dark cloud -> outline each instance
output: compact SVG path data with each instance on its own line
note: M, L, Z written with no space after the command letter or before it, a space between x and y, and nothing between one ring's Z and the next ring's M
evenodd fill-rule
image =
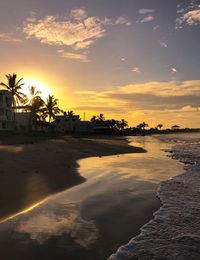
M106 98L110 98L122 101L126 101L130 106L132 106L137 109L148 109L152 110L173 109L179 109L185 106L189 105L195 107L199 107L200 103L200 96L196 95L173 96L162 96L151 94L128 93L124 94L120 93L109 93Z
M127 108L123 108L120 106L121 107L116 107L112 108L114 107L104 106L78 106L73 108L75 110L90 111L96 111L100 113L102 112L103 113L119 113L117 114L124 113L126 109Z

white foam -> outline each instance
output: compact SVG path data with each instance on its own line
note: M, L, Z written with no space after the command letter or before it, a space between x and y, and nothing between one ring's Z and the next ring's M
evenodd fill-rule
M148 223L142 227L140 235L130 240L128 244L120 247L117 252L109 257L109 260L134 259L179 259L183 260L194 259L200 259L200 150L199 135L196 139L186 138L184 135L184 140L180 138L178 144L171 151L172 158L182 161L186 164L184 173L169 180L162 182L159 187L158 194L163 206L154 214L154 218ZM173 141L173 137L169 138L169 140Z

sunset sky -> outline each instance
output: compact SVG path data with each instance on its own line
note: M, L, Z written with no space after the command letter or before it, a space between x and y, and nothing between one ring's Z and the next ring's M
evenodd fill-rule
M183 127L200 127L200 1L183 0L32 0L0 0L0 81L5 81L5 74L14 73L23 78L28 85L33 84L44 92L44 96L48 93L54 94L58 98L61 108L74 111L82 116L86 112L86 119L90 119L93 114L103 113L108 118L114 117L118 119L125 118L133 126L145 120L151 127L161 123L166 127L177 124Z

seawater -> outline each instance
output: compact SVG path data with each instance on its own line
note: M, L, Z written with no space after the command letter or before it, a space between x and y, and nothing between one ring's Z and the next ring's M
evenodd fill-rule
M183 260L194 259L200 259L200 204L199 200L200 196L200 134L193 134L189 135L184 134L180 135L159 136L159 139L174 145L168 152L170 152L173 159L181 161L185 164L185 169L184 173L165 181L161 182L158 192L158 196L162 203L162 207L154 214L154 218L149 222L143 226L139 235L131 239L129 243L119 248L116 253L110 256L108 260L135 259L143 259L147 260L154 259L179 259Z

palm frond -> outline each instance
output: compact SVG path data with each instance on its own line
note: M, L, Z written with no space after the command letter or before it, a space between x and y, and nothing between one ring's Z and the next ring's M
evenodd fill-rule
M19 85L24 85L24 83L18 84L24 79L22 78L20 79L15 83L17 87Z
M8 88L8 85L2 82L1 81L0 85L5 87Z

